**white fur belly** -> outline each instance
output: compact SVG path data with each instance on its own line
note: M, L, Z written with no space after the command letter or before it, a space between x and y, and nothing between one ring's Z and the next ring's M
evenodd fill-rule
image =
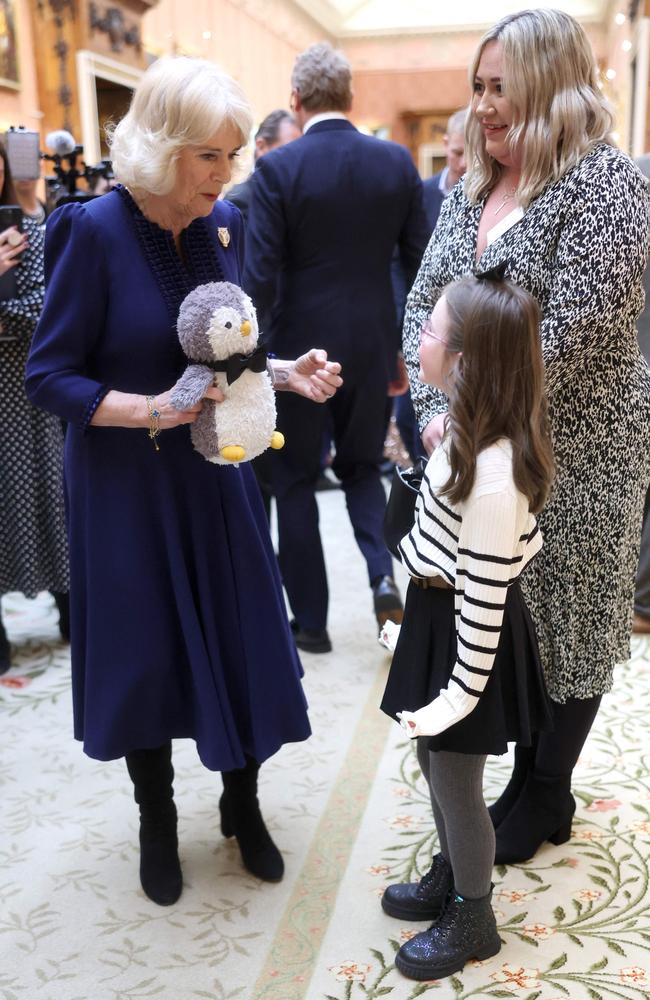
M255 373L246 370L235 382L228 386L224 375L219 374L217 382L227 398L221 403L217 403L214 410L215 429L217 437L219 450L229 446L239 446L245 450L245 461L252 459L267 449L270 445L272 435L276 427L275 395L266 372ZM219 456L215 459L218 464L228 465L233 464Z

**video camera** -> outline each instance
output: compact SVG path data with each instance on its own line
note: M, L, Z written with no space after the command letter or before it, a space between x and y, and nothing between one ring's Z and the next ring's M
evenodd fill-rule
M94 190L101 177L110 183L114 178L110 160L104 158L95 166L88 165L81 158L83 147L77 144L71 133L65 130L53 131L46 136L46 145L54 152L50 154L41 152L39 146L39 133L25 128L12 126L5 134L5 146L12 176L17 180L33 180L41 177L40 161L45 160L53 164L54 176L45 177L47 201L50 209L66 203L87 201L97 196ZM87 185L86 189L79 189L76 183L83 179Z

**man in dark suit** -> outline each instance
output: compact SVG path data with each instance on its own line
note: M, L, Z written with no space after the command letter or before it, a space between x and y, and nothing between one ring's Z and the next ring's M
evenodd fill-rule
M423 183L423 202L430 233L435 229L441 207L444 200L466 170L464 130L467 113L467 109L462 109L450 116L443 140L446 160L446 165L443 170Z
M442 171L423 182L423 203L430 237L433 232L444 200L466 170L464 151L464 132L467 109L461 109L449 117L443 141L446 159L446 166ZM402 440L410 455L413 462L425 454L409 391L396 398L394 411L397 425ZM406 287L406 281L399 261L395 261L393 267L393 282L400 323L402 319L406 297L410 286Z
M301 131L291 113L283 109L278 109L268 114L261 123L255 135L254 163L257 164L261 157L276 148L300 137ZM246 180L232 187L224 197L238 207L243 217L245 224L247 222L253 176L252 172Z
M406 148L361 134L347 118L352 99L350 66L344 56L327 44L317 44L298 57L292 76L292 109L303 130L303 137L263 157L255 171L250 209L244 286L257 306L261 326L276 353L302 351L301 345L319 344L343 365L344 384L328 407L336 453L332 466L345 492L348 511L358 545L366 561L377 621L401 620L402 604L392 576L392 564L382 533L385 496L379 469L383 453L387 386L396 371L400 339L389 277L392 251L397 243L409 282L415 277L427 239L421 182ZM328 652L331 646L327 628L328 589L314 488L319 473L326 407L294 406L284 393L277 396L278 426L286 435L286 446L274 456L274 492L277 502L280 564L294 619L293 629L298 647L315 652Z

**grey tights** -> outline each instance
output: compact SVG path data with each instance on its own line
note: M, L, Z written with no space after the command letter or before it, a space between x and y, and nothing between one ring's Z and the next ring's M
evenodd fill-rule
M442 751L428 751L428 738L422 737L417 739L417 754L420 767L429 787L434 818L438 833L441 853L450 864L453 872L455 889L463 898L476 899L489 894L495 854L495 833L483 795L483 775L486 759L486 755L473 755Z

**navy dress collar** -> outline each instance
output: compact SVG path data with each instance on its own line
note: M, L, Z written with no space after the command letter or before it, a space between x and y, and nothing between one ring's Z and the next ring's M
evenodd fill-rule
M175 326L181 303L187 294L200 284L224 280L224 275L209 228L207 218L197 218L180 234L184 259L179 257L171 231L164 229L146 218L131 195L124 186L120 185L116 187L130 213L137 238L158 285L172 322Z

